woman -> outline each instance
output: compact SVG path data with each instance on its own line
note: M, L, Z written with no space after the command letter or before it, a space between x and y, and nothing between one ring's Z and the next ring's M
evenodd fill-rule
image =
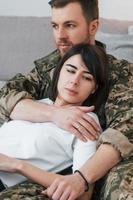
M48 122L46 123L34 123L18 120L14 120L3 125L0 130L0 150L1 154L0 161L1 164L0 169L2 171L18 173L22 175L0 172L0 176L4 184L5 184L9 187L24 180L24 176L46 187L50 185L56 177L61 176L56 174L43 171L46 170L54 172L59 172L72 165L73 165L73 172L78 170L79 175L85 180L85 190L88 191L88 186L84 177L78 169L95 153L96 147L96 141L89 141L85 142L81 141L71 134L66 131L59 128L54 124ZM60 106L64 107L67 106L71 107L76 106L95 105L95 113L99 109L101 102L105 101L107 94L107 59L104 50L98 47L86 44L78 44L73 47L66 53L57 67L56 67L53 78L50 93L48 99L41 100L42 103L47 103L56 106ZM91 113L87 113L92 117L98 122L97 114ZM79 124L74 124L78 131L80 127L80 121ZM19 160L8 157L9 156L21 159ZM42 176L47 177L43 180ZM3 154L9 155L5 157ZM91 191L89 191L90 195L91 197ZM23 161L25 159L27 163ZM40 167L40 169L35 167Z

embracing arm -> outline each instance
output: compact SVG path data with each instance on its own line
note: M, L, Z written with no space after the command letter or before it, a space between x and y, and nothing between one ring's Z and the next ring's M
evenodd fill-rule
M47 192L47 193L52 199L56 199L56 195L56 194L60 194L60 192L60 191L64 192L62 194L68 192L71 200L75 199L84 193L84 181L81 176L77 173L76 173L72 175L62 176L61 175L45 171L38 168L21 160L19 160L0 154L0 170L14 173L18 173L39 184L43 185L44 187L48 187ZM120 157L119 153L110 146L105 144L100 146L94 156L84 164L84 165L80 170L90 184L93 183L108 172L109 169L111 168L119 161ZM78 184L78 189L77 187Z
M114 83L110 88L110 92L106 106L107 125L109 128L105 130L103 134L100 137L98 143L98 148L96 152L92 158L86 162L82 168L80 169L88 181L89 183L93 183L103 176L122 159L129 157L133 155L133 146L132 142L133 140L132 136L133 130L133 103L132 99L133 95L133 64L129 64L128 62L123 60L119 61L111 57L112 62L111 67L112 65L112 70L110 70L111 76L112 76L110 80ZM56 198L63 191L62 196L68 187L72 189L69 192L70 197L69 200L72 200L80 196L84 192L82 187L77 187L79 181L74 181L74 177L79 175L77 173L70 176L57 179L54 182L47 190L47 194L54 199L58 199ZM65 200L64 198L61 200Z
M33 71L26 76L22 75L23 74L18 74L13 78L6 83L4 87L0 90L0 122L1 124L5 122L5 121L9 121L11 118L11 114L13 110L18 103L24 99L29 99L32 101L35 99L40 99L39 94L45 90L47 85L46 86L46 82L42 88L41 84L41 76L39 76L39 73L37 67L35 67ZM25 112L26 114L26 111Z
M10 120L10 117L11 113L18 102L24 99L30 99L35 100L44 98L48 95L47 94L49 87L53 70L56 65L57 64L59 59L59 55L57 51L54 51L49 55L34 62L35 64L35 68L29 73L25 76L19 73L7 82L3 88L1 88L0 93L0 124L2 124L6 121Z
M86 177L89 183L92 183L96 181L102 177L114 166L119 162L121 158L120 157L120 153L110 145L106 144L102 144L98 149L93 157L85 163L85 164L81 169L81 170Z
M3 93L7 91L3 91L2 95L0 99L0 119L1 123L10 119L14 119L25 120L33 122L44 122L49 121L55 123L57 126L74 134L80 139L84 140L85 142L87 137L90 139L95 139L100 131L100 128L93 118L90 117L85 113L90 112L94 109L92 105L92 107L67 107L61 108L49 105L33 100L33 98L30 94L24 91L20 92L16 91L16 89L12 89L6 97L5 98ZM77 130L75 127L80 120L81 122L81 130ZM2 90L7 90L9 89L5 86ZM12 83L14 86L14 82L12 79ZM82 135L82 133L83 132L86 134ZM25 79L24 77L24 81L25 83Z
M11 119L17 119L30 121L35 122L40 122L51 121L59 127L68 131L76 135L80 139L84 141L88 138L93 140L98 136L98 132L100 132L100 128L93 118L89 117L86 113L92 111L94 108L83 108L79 109L75 108L70 109L66 108L58 110L53 106L49 106L35 101L35 100L45 98L48 92L52 74L53 74L53 70L59 60L59 55L56 51L46 57L41 59L36 62L36 66L26 77L21 74L17 75L12 79L1 89L0 94L0 124L5 123L3 122L8 121ZM79 120L81 125L79 130L76 129L77 123Z
M11 114L11 118L14 119L18 119L25 120L33 122L48 122L46 121L52 122L57 125L57 126L74 134L80 139L84 141L87 141L87 137L93 140L96 136L97 138L98 130L100 129L99 125L92 117L85 113L91 112L94 108L93 106L89 107L77 106L71 106L57 107L53 105L46 104L44 99L44 102L36 101L34 101L30 99L23 99L15 106ZM77 127L73 127L81 120L81 125L82 129L80 131L75 128ZM82 135L82 130L84 133L84 135ZM86 128L82 127L86 125Z
M108 99L105 107L107 122L107 127L109 127L101 136L99 140L99 144L98 145L102 144L107 143L111 145L120 152L120 154L123 159L133 156L133 139L132 135L133 131L133 64L131 64L124 60L118 60L113 57L113 59L111 56L110 60L112 68L111 67L110 74L110 81L112 81L112 85L111 85Z
M120 155L118 151L114 149L111 145L106 144L102 144L98 149L92 158L87 161L81 168L80 170L90 185L96 181L100 178L104 176L110 169L120 161ZM84 193L85 188L85 184L81 177L80 177L79 173L74 173L76 174L56 178L47 190L42 193L46 194L54 200L60 200L58 199L66 200L65 196L69 196L70 197L66 199L73 200L80 196Z

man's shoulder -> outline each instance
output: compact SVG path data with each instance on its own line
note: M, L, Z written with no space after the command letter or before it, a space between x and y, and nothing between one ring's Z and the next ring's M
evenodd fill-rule
M133 74L133 63L131 63L126 60L122 59L118 59L111 55L108 55L109 67L109 75L110 85L116 85L116 83L117 83L124 85L126 84L128 87L131 87Z
M110 73L114 73L118 75L119 74L123 74L123 76L125 72L126 73L132 76L133 74L133 63L131 63L128 61L124 59L117 59L117 58L113 56L108 54L109 69Z
M115 57L112 55L108 54L109 68L110 69L117 71L119 71L119 69L123 70L124 69L129 69L127 70L132 71L133 69L133 63L131 63L128 61L124 59L119 59Z
M43 66L42 67L45 65L50 64L52 65L57 63L60 59L60 55L58 50L57 49L55 50L49 54L45 56L34 61L34 62L36 66L41 66L39 67Z

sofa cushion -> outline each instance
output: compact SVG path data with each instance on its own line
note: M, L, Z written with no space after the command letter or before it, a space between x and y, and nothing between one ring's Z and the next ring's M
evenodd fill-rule
M99 31L106 33L115 34L128 34L128 27L132 25L133 25L133 21L122 20L110 19L100 18L100 22Z
M52 32L50 24L50 19L47 17L0 17L0 80L6 80L12 77L18 72L25 73L29 71L33 68L33 62L34 60L44 56L53 50L54 46L54 44Z
M98 32L97 37L96 35L97 40L99 40L106 44L107 50L108 53L113 55L119 59L125 59L132 63L133 63L133 35L123 34L125 35L116 34L112 34L108 33Z
M129 35L133 35L133 25L132 25L128 27L128 33Z

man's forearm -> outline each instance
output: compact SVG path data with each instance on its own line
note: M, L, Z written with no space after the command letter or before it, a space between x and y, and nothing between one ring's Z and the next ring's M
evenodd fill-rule
M88 107L82 106L72 106L71 104L66 106L50 105L37 101L35 101L31 99L24 99L20 101L19 101L14 108L10 116L11 119L22 120L34 122L51 122L55 124L62 129L74 134L75 136L84 141L87 141L86 137L87 138L92 140L96 139L99 134L100 130L100 127L98 123L91 117L86 113L93 111L94 107L92 106ZM80 120L80 123L81 129L77 129L77 123L78 125Z
M120 153L110 145L106 144L102 144L98 149L94 156L84 164L84 166L80 169L84 175L87 179L89 183L93 183L102 177L114 166L120 161Z
M20 101L19 101L16 105L11 113L10 117L11 119L24 120L34 122L42 122L51 121L51 117L52 111L54 108L53 106L45 104L45 103L38 102L34 101L31 99L24 99Z

